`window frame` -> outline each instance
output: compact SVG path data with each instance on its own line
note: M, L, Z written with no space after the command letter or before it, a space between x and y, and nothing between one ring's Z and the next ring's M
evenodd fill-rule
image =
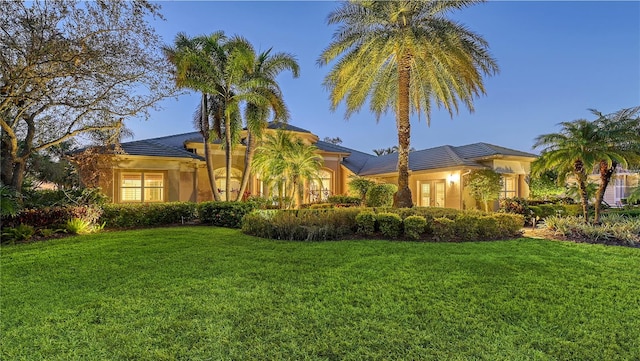
M124 171L120 173L119 180L119 199L120 203L161 203L166 202L167 194L167 174L163 171ZM139 199L125 199L124 191L128 189L139 190L140 195ZM146 176L161 176L161 186L148 186ZM135 175L139 176L139 186L124 185L126 176L131 176ZM147 190L160 189L160 200L148 200Z

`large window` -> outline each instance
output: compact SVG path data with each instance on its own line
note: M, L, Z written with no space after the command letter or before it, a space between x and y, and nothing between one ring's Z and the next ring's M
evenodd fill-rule
M331 187L332 180L331 173L325 170L321 170L318 174L318 179L310 183L309 188L309 197L310 202L317 202L326 201L332 192Z
M500 198L512 198L516 197L516 178L511 176L503 176L502 180L503 180L502 190L500 193Z
M121 202L160 202L164 201L164 173L127 172L122 174L121 179Z

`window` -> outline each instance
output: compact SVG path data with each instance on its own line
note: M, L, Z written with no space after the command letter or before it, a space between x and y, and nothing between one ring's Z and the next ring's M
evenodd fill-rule
M122 174L121 179L121 202L160 202L164 201L164 175L161 173L144 173L146 172L131 173L127 172Z
M445 180L437 180L435 181L425 181L420 183L420 206L429 207L446 207L445 198Z
M503 182L502 189L500 193L500 198L512 198L516 197L516 178L514 177L504 177L502 178Z
M331 194L331 174L329 171L321 170L318 174L318 179L311 182L309 186L309 190L310 202L315 202L326 201Z

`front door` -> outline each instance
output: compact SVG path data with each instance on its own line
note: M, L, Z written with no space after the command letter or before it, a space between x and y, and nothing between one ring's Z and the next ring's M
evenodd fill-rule
M425 181L421 182L420 190L421 192L421 201L420 206L427 207L445 207L445 180L438 180L436 181Z

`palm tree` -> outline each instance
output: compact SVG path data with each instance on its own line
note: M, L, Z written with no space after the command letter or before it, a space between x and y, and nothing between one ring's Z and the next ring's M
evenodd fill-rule
M269 188L275 186L278 191L278 204L282 207L285 194L287 159L286 155L291 153L294 147L294 143L290 133L281 130L274 133L266 133L261 142L256 149L256 154L252 162L252 166L256 173L260 175L260 180Z
M217 100L210 95L217 92L215 80L219 75L219 63L224 54L222 46L226 40L224 33L220 31L207 36L189 38L185 33L178 33L174 41L174 47L163 46L163 51L168 59L175 67L175 82L178 87L192 89L202 93L200 106L196 114L197 127L203 137L205 158L210 186L215 200L221 200L216 184L213 164L210 153L211 130L209 117L211 113L210 98L214 104Z
M584 219L588 222L588 201L587 178L593 171L595 166L603 159L609 164L614 161L623 161L616 152L611 151L598 123L581 119L570 122L563 122L559 124L562 128L560 132L541 135L536 138L534 148L545 147L540 156L532 165L532 175L538 175L547 170L555 169L558 173L558 181L564 183L570 174L575 177L581 201Z
M323 160L317 152L317 147L305 144L302 140L293 138L291 133L283 130L279 130L274 133L265 134L262 142L256 149L256 154L253 160L253 166L256 172L260 174L261 179L268 187L275 186L278 191L279 206L284 206L284 200L287 196L293 201L297 195L297 205L302 204L302 198L305 181L318 181L318 173L322 166Z
M482 74L495 74L498 70L497 62L489 55L487 42L479 35L471 31L459 23L444 17L450 11L466 7L481 1L353 1L346 3L328 15L328 24L341 24L334 34L332 43L323 51L317 63L324 66L336 58L341 57L326 77L324 84L330 91L331 106L334 111L343 99L347 105L346 118L359 110L368 98L370 109L379 118L391 108L395 113L398 136L398 191L394 198L394 207L411 207L413 203L408 183L408 157L410 146L410 113L425 114L429 126L432 103L447 110L451 117L458 112L460 103L473 112L472 98L485 93Z
M248 101L245 110L245 118L247 133L245 156L245 166L243 172L240 190L238 194L238 201L242 197L246 189L251 171L251 164L255 152L256 140L260 138L264 129L268 125L267 120L270 114L273 113L273 121L284 121L288 120L289 114L285 104L283 98L280 88L275 78L284 70L290 70L296 79L299 75L299 66L293 55L282 53L271 54L271 48L255 57L254 62L253 70L248 76L262 79L263 83L259 88L255 89L256 95L254 99Z
M297 140L291 149L291 153L286 155L287 163L286 173L291 187L291 199L293 199L297 192L297 204L298 208L303 202L303 194L305 181L308 183L315 181L319 181L318 175L323 163L323 158L317 152L318 148L312 145L306 145L301 140Z
M602 136L604 145L608 151L606 152L607 157L600 160L598 164L598 168L600 177L600 183L596 193L595 208L595 217L594 222L599 223L600 217L601 206L606 190L615 171L618 166L628 168L630 163L637 163L640 159L640 107L633 107L620 110L610 115L605 115L596 110L592 109L591 112L598 117L596 122L600 128L600 132Z

